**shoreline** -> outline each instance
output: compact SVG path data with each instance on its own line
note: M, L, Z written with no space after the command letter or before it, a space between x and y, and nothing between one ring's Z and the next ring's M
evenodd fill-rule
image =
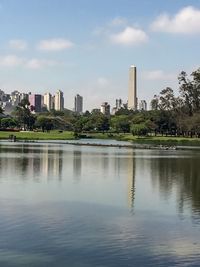
M115 141L120 142L115 144L109 144L97 143L81 142L79 141L84 141L84 139L80 139L76 141L73 139L71 143L66 140L23 140L21 139L14 142L10 140L6 139L0 139L0 144L4 142L12 144L25 143L43 144L66 145L80 146L101 147L109 147L118 148L139 149L143 149L164 150L172 151L177 150L200 150L200 146L182 145L173 146L165 145L152 144L142 143L144 144L134 142L126 141L126 142L131 144L120 144L120 143L125 141L121 141L113 140L111 141ZM102 139L97 139L101 142ZM103 139L105 140L111 140L111 139Z
M117 147L131 148L160 149L164 150L189 149L200 149L200 138L186 138L178 137L156 136L150 136L142 137L134 136L130 134L119 134L99 133L95 133L91 134L87 133L84 138L76 139L73 132L64 131L62 132L55 130L48 133L38 132L8 132L4 131L0 132L0 141L15 142L23 142L28 143L32 142L34 143L38 142L49 143L78 145L87 146Z

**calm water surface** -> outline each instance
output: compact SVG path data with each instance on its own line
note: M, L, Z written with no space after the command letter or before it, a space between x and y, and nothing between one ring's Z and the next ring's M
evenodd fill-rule
M200 151L168 151L127 149L108 147L92 147L52 144L0 143L0 266L4 267L17 266L35 266L39 267L48 266L90 267L123 266L200 266Z

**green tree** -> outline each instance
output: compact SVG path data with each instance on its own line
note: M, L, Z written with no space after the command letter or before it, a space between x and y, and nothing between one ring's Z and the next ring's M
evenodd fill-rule
M191 79L189 79L187 73L183 71L180 74L178 78L179 82L180 88L179 88L181 96L184 102L185 110L186 113L191 116L193 115L193 113L200 111L200 68L191 73Z
M64 111L59 111L52 109L50 112L51 115L55 117L58 116L64 116L65 112L64 114Z
M143 123L139 124L133 124L131 127L131 133L134 135L142 136L146 136L148 132L148 130L147 126Z
M43 132L47 131L48 132L53 129L53 122L51 118L44 116L38 116L36 120L36 127L37 127L41 128Z
M160 92L159 105L159 109L164 110L170 110L174 109L175 105L175 100L174 93L172 89L173 88L167 87Z
M102 114L98 114L100 115L96 117L95 127L97 131L102 131L104 134L104 132L109 130L110 126L110 122L108 117Z
M30 104L28 100L26 98L22 100L15 109L14 114L14 115L18 121L20 125L24 130L29 129L27 130L32 130L35 122L35 117L32 113L31 115L30 106Z
M150 105L152 110L158 110L159 108L159 97L156 95L153 96L155 97L151 100L151 104Z
M1 128L12 128L17 126L17 122L12 118L2 118L1 121Z
M111 117L111 129L116 132L118 133L122 132L126 133L130 132L130 120L128 116L126 115L116 115Z

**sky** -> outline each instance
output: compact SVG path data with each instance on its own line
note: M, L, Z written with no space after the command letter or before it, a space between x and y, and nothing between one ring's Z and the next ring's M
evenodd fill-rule
M138 94L138 100L144 99L149 103L153 96L169 85L178 93L178 74L183 70L189 74L200 66L200 55L199 51L200 41L200 0L170 0L166 1L154 0L54 0L0 0L0 88L8 93L17 90L21 92L43 93L48 92L54 93L58 88L64 92L66 108L72 109L74 104L74 97L77 93L83 96L84 110L91 110L99 107L104 100L114 106L116 98L120 98L126 103L128 95L128 75L129 67L134 64L137 68Z

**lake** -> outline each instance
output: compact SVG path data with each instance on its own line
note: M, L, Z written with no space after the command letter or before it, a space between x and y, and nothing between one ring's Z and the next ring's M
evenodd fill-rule
M61 144L39 143L16 143L0 142L0 267L27 266L33 267L54 266L84 267L149 266L199 266L200 260L200 151L184 150L151 150L109 147L78 146Z

